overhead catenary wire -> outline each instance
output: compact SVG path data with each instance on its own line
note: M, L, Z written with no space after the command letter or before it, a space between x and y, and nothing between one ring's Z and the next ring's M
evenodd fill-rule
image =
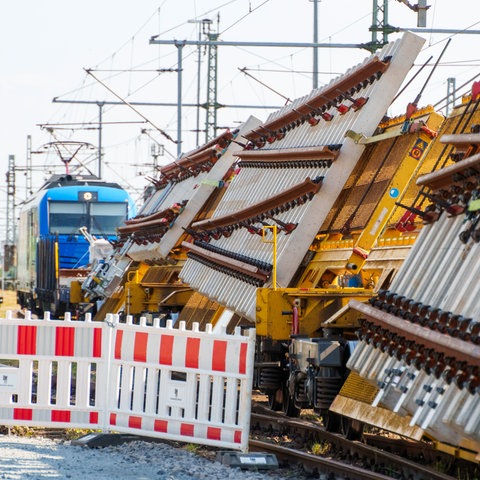
M218 11L227 6L240 0L230 0L218 6L213 9L208 10L194 17L194 20L200 19L209 15L210 13ZM183 26L189 22L183 22L181 23L176 25L154 36L153 38L160 36L175 30L182 26Z
M468 33L472 28L473 27L480 24L480 21L478 21L465 28L452 33L447 37L446 38L450 39L454 37L463 33ZM445 38L442 39L434 43L429 44L428 48L427 49L445 41ZM473 34L477 34L479 32L470 32ZM417 29L412 29L410 30L414 31ZM427 28L425 31L429 31ZM434 32L429 32L432 33Z
M446 43L440 54L431 71L418 94L414 102L415 105L418 105L418 103L424 91L434 72L445 52L449 45L451 41L451 38L449 38Z
M219 33L219 35L222 35L227 31L232 28L236 25L241 22L255 11L259 9L265 5L266 4L270 2L270 0L265 0L265 1L256 7L252 9L250 4L249 8L248 13L241 17L236 21Z
M245 10L240 11L239 4L238 0L236 1L226 1L221 5L217 7L215 7L215 12L219 9L223 8L226 6L232 5L236 10L239 10L236 15L240 18L237 20L228 27L229 28L230 28L235 25L235 26L239 24L241 22L241 18L248 16L249 14L245 15ZM125 50L125 46L129 46L132 45L132 38L136 37L138 33L136 33L132 36L134 37L130 36L124 44L111 55L117 57L119 52L120 54L121 50L124 50L123 53L124 54L130 53ZM156 8L145 24L141 26L141 28L137 30L140 31L144 31L144 26L150 22L152 18L156 16L160 8ZM168 127L166 128L165 129L166 124L160 123L164 130L168 132L169 131ZM168 2L164 1L157 4L162 6ZM346 24L341 24L343 31L346 27L344 26L349 22L344 23ZM141 92L143 87L144 86L140 86L137 91ZM119 90L119 91L124 93L128 90L125 88L126 89ZM250 10L254 10L259 7L253 6ZM119 68L117 73L122 74L123 72ZM206 14L200 14L196 17L201 19L201 16ZM161 30L155 26L155 27L156 32ZM138 49L138 42L136 42L135 48ZM128 69L128 71L126 69L125 73L127 73L133 69ZM261 2L261 0L259 1L257 0L256 4L262 3ZM94 71L105 71L103 70L95 70L91 69ZM109 110L107 107L104 111L105 112ZM155 60L151 60L154 61L159 60L156 57ZM88 119L88 115L85 115L86 119ZM263 16L264 12L263 11L259 13L261 13ZM108 60L112 57L107 57L107 61ZM256 90L262 90L257 87ZM91 85L95 85L94 81ZM249 2L244 2L245 5ZM439 67L444 65L442 63ZM145 71L145 73L150 73L147 71ZM204 6L202 5L201 5L202 1L199 6ZM293 68L291 72L294 72ZM88 74L87 76L84 78L88 78ZM283 91L283 88L279 89ZM148 89L144 89L143 91L145 91ZM156 73L155 71L151 73ZM270 5L267 7L270 8ZM118 61L118 58L115 59ZM225 28L224 33L226 29ZM296 53L293 54L296 55ZM114 73L114 71L111 72ZM137 80L136 77L135 80ZM104 66L106 65L101 65ZM297 80L298 82L298 77ZM108 83L110 82L105 82ZM141 83L143 82L138 82ZM110 107L113 108L115 107Z
M155 125L152 121L145 116L137 109L126 100L119 95L115 92L108 86L99 79L89 70L85 69L86 73L90 75L98 82L117 98L130 108L148 123L153 127L161 134L170 141L176 144L179 143L175 140L163 130L159 127Z
M137 30L132 36L119 47L110 55L99 62L96 64L99 65L105 62L115 56L125 47L130 44L131 40L137 36L150 22L158 13L158 9L155 9L155 10L148 18Z
M243 70L248 71L253 71L271 73L303 74L311 75L311 70L287 70L262 68L258 67L257 68L247 67L243 67L242 71ZM329 75L341 75L343 72L319 71L318 74Z
M476 74L461 85L455 89L455 93L459 92L460 90L472 82L477 78L480 76L480 73ZM449 96L447 95L433 105L434 108L437 107L443 102L448 99ZM440 109L440 110L446 107L446 105L443 105Z
M57 128L60 126L74 126L78 125L82 126L95 125L100 125L100 121L90 121L88 122L72 122L54 123L36 124L41 128ZM104 125L133 124L141 124L146 123L145 119L144 121L102 121L101 124Z
M155 11L149 18L135 34L118 49L111 55L114 56L123 48L127 45L131 43L132 39L145 27L156 13ZM249 12L241 17L237 20L229 27L222 32L222 33L229 29L234 25L236 25L268 2L264 2L254 8L250 7ZM230 2L226 2L222 4L215 8L216 11L220 10L224 7L236 2L232 1ZM213 10L208 10L202 14L197 15L198 18L208 14L215 10L211 9ZM148 83L136 89L137 92L144 88ZM125 73L132 71L134 69L125 69ZM179 26L185 24L183 23L171 28L174 29ZM119 68L118 70L119 73L124 73ZM163 34L167 32L162 32ZM109 108L114 108L113 106Z
M291 99L282 94L271 87L267 85L263 82L259 80L252 75L248 73L247 72L245 67L243 68L238 68L238 70L262 85L274 93L278 95L283 98L286 102L286 103L291 102Z
M415 79L420 73L428 64L433 57L434 56L430 56L428 60L422 65L412 77L397 94L394 98L392 102L393 104L398 97L402 95L402 94Z

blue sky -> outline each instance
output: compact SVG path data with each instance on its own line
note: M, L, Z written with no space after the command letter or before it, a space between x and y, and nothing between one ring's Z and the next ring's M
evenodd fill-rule
M149 44L149 39L156 34L166 40L198 40L199 24L188 20L212 19L212 31L220 34L219 39L224 41L313 42L313 2L308 0L140 0L136 2L124 0L85 0L78 2L59 0L25 0L21 2L2 2L0 9L0 101L0 164L2 172L6 171L8 154L15 154L18 166L25 165L26 136L31 134L33 151L41 151L42 146L55 140L83 141L98 145L98 130L79 129L81 122L97 122L98 106L52 103L52 99L91 101L117 100L104 86L86 73L84 69L91 68L95 76L120 96L134 102L175 102L177 97L177 74L168 70L177 67L177 50L174 46ZM312 49L294 48L219 47L218 100L221 104L278 105L307 93L312 89ZM143 177L152 161L150 150L153 140L165 145L166 155L158 158L160 163L169 163L178 147L152 129L151 125L139 123L143 118L125 106L105 106L103 114L104 177L139 188L145 184ZM319 43L348 44L364 43L371 41L372 0L321 0L318 4ZM479 35L455 35L423 94L420 104L435 103L447 94L447 77L455 77L458 86L480 72L478 55ZM427 28L480 30L478 0L459 0L455 3L444 0L428 0L431 7L427 13ZM370 54L364 49L323 49L319 50L319 85L326 83ZM185 102L195 103L197 92L197 49L185 46L183 53L184 72L183 97ZM176 109L171 107L138 107L139 111L161 129L176 139ZM388 2L388 21L391 26L416 29L416 14L398 0ZM218 111L218 124L233 127L252 114L264 121L271 109L224 109ZM432 55L435 62L451 34L433 33L418 33L426 38L425 47L415 64L421 65ZM196 146L196 109L183 109L183 152ZM416 97L430 71L427 67L392 107L392 114L403 113L407 103ZM51 171L61 163L53 153L33 155L34 164ZM206 55L202 54L201 102L206 100ZM23 178L18 176L17 202L24 197ZM93 171L96 167L93 156L87 154L82 158ZM37 186L47 173L36 173L34 182ZM5 190L0 184L0 204L4 202ZM202 129L206 115L202 110L199 124ZM50 133L38 124L56 127ZM0 242L4 236L0 220ZM244 67L254 79L241 72ZM146 134L141 133L142 129L152 130Z

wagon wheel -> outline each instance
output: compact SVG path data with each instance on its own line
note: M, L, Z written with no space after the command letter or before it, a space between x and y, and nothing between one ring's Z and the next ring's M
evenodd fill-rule
M283 394L282 409L285 414L290 417L298 417L300 413L300 409L299 409L295 406L294 399L290 394L287 387L285 386L283 390Z
M360 441L363 437L364 425L361 421L343 416L341 416L341 427L343 435L349 440L355 440Z
M282 410L283 396L283 390L281 389L276 390L276 391L268 393L268 404L269 408L273 411L278 411Z
M342 427L341 417L340 415L330 411L328 411L322 415L325 428L328 432L337 433L341 433Z

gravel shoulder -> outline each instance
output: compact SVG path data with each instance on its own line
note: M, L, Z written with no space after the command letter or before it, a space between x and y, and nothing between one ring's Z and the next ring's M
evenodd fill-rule
M214 462L183 449L175 448L167 444L136 441L120 445L94 449L83 446L73 445L68 441L39 437L29 437L10 435L0 435L0 479L34 479L109 480L148 480L152 479L165 480L224 480L228 479L243 480L272 480L272 478L286 478L279 472L271 471L267 473L240 470L225 466L218 462Z

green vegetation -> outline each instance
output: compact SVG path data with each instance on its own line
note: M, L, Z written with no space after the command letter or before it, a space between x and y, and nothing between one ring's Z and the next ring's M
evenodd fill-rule
M320 442L322 443L314 442L310 447L311 453L314 455L320 456L324 456L328 454L330 450L331 446L329 443L325 442Z

